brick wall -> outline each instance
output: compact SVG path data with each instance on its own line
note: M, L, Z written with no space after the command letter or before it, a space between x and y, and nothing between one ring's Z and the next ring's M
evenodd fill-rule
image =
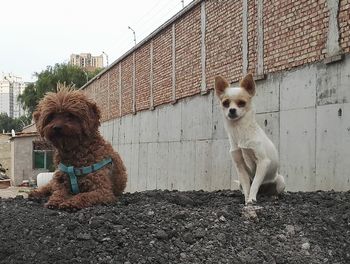
M218 0L214 1L195 0L192 4L162 26L146 39L116 61L103 73L83 87L84 91L91 97L95 99L102 110L103 121L132 113L134 104L136 112L150 108L153 101L155 107L179 99L199 93L203 85L212 90L214 75L221 74L233 82L241 79L244 59L247 61L247 70L253 73L257 72L258 57L262 58L264 75L323 60L329 56L326 48L329 28L331 23L330 10L327 0L312 1L298 0L290 0L262 1L262 14L258 10L259 0L251 1L247 0L247 40L243 36L243 0L237 1ZM342 53L350 53L350 0L339 0L339 7L336 19L339 29L339 43ZM121 65L121 101L119 97L119 65ZM244 42L247 48L248 54L245 58L242 49ZM262 43L258 38L258 27L263 34ZM259 28L258 15L263 18L262 27ZM203 19L205 19L204 36L202 33ZM135 97L133 97L133 82L135 87ZM153 56L151 57L151 42L153 47ZM133 79L133 67L135 67L135 79ZM202 66L202 58L206 64ZM135 66L133 61L135 55Z
M314 1L296 1L287 0L283 1L266 1L264 5L264 50L265 72L273 72L286 69L293 67L320 60L325 57L325 48L328 10L326 4L326 0Z
M340 43L341 47L343 50L343 52L349 53L350 51L350 0L340 0L340 6L338 19L339 23L340 31Z
M98 88L96 91L96 102L99 106L100 105L104 106L104 111L101 111L101 120L107 120L109 116L109 108L110 110L109 102L108 97L109 99L108 77L109 79L108 74L110 73L106 72L108 73L103 74L100 79L98 83L99 83Z
M136 100L136 109L137 111L146 109L150 108L151 81L150 78L151 70L150 47L150 43L146 44L136 51L135 57L136 71L137 73L135 82Z
M257 46L257 8L256 1L248 1L248 55L249 53L248 60L248 72L250 72L254 74L256 72Z
M176 66L175 70L176 78L176 99L178 99L196 94L200 92L201 74L201 67L200 63L201 57L201 47L200 14L200 6L196 6L192 12L187 14L175 23L175 30L176 48L175 52L176 56Z
M121 99L122 103L121 108L121 115L124 115L132 113L132 83L133 59L132 55L127 57L121 62Z
M206 1L206 15L207 19L206 30L206 38L205 42L206 48L206 82L208 87L213 88L213 80L216 75L220 74L227 77L229 80L233 81L237 79L241 76L242 68L242 1Z
M164 103L168 103L172 101L172 27L168 27L154 38L153 45L153 84L154 102L155 107Z
M110 77L109 96L110 116L111 117L118 117L120 116L119 105L119 66L117 65L113 67L112 67L110 71Z

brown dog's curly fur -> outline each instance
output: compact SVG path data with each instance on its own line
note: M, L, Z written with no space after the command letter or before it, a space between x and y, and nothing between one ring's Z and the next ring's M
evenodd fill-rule
M99 132L98 128L100 125L100 112L96 104L92 101L82 92L69 89L62 89L56 93L49 93L42 99L33 115L37 129L41 136L52 143L55 148L55 152L54 161L56 166L61 162L67 166L82 167L89 166L95 163L99 162L108 157L112 158L112 163L95 172L82 176L77 176L80 193L73 195L71 191L69 176L61 171L56 171L53 178L48 184L33 191L29 194L29 198L35 199L49 196L48 202L44 205L49 208L70 209L80 209L94 205L114 202L122 193L126 187L127 177L126 169L118 153L115 152L110 144L103 139Z

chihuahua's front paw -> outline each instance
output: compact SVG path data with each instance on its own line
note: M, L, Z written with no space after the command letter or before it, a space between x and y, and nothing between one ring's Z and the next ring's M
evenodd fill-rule
M257 200L255 199L251 199L251 198L247 200L245 204L245 205L249 206L247 205L256 205L257 204Z

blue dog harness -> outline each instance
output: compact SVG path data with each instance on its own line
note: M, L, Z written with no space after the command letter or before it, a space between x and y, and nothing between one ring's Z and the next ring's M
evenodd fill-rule
M79 188L78 181L76 176L80 176L95 172L107 165L107 164L112 163L112 158L108 158L101 161L90 166L85 167L75 168L72 166L67 166L61 163L58 165L58 169L63 172L68 174L70 179L71 189L72 193L74 194L78 194L79 192Z

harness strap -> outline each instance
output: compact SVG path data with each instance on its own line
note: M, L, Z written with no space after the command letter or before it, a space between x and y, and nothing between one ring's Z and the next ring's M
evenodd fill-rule
M68 174L69 176L71 186L71 190L73 194L75 194L79 193L79 188L78 181L76 176L80 176L95 172L107 165L107 164L112 163L112 158L108 158L101 161L90 166L85 167L75 168L72 166L67 166L61 163L58 165L58 169L63 172Z

